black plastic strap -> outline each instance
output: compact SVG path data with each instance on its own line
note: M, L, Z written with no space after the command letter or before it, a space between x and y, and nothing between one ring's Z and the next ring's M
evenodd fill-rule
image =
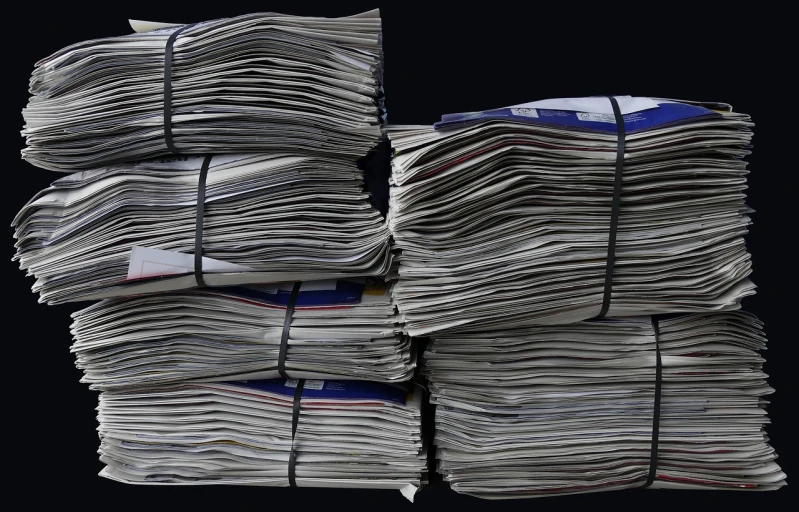
M196 282L198 287L207 287L203 277L202 264L203 227L206 184L207 175L212 155L207 155L203 161L198 179L196 215L195 238L194 263L194 273Z
M299 379L295 389L292 419L292 442L288 465L288 478L290 487L297 487L295 475L296 459L296 453L294 444L299 418L300 411L301 397L305 382L305 379Z
M624 164L625 144L625 130L623 118L617 100L613 97L608 97L612 106L615 118L617 129L617 147L616 164L611 217L608 241L608 247L603 299L602 306L598 318L604 317L607 313L610 306L615 258L615 252L620 204L620 197Z
M287 303L281 340L278 363L278 371L281 376L286 379L289 378L286 372L285 367L286 358L289 335L295 305L301 285L301 282L296 282L292 290Z
M174 154L179 154L174 145L172 134L171 109L172 101L172 73L173 51L174 44L179 34L194 25L185 25L171 33L165 46L164 65L164 98L163 115L164 137L166 145L170 152Z
M653 417L652 438L651 442L649 471L647 479L642 487L649 487L655 481L658 463L659 430L661 410L662 366L661 355L659 345L659 324L657 319L653 315L652 320L652 326L654 331L656 356L655 387Z

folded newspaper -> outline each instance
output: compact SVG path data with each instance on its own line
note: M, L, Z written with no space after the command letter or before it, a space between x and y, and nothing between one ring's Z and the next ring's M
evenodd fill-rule
M617 126L608 97L540 101L492 111L447 115L434 126L401 126L388 129L393 150L389 226L401 255L395 299L412 336L459 328L484 329L525 325L571 323L598 316L603 304L617 156ZM721 104L702 105L647 98L617 97L626 132L609 316L737 309L742 298L755 292L749 279L751 263L743 238L750 221L745 201L747 155L752 134L750 116L725 110Z
M261 152L293 152L342 155L354 160L366 154L381 138L380 126L383 118L381 24L378 10L343 18L302 17L270 13L252 14L183 26L137 23L134 28L163 27L146 32L86 41L69 46L36 63L30 82L31 99L23 112L27 144L22 157L36 166L65 173L96 168L124 161L136 161L173 153L166 140L171 133L175 153L186 154ZM180 31L167 52L167 42L175 31ZM167 54L171 54L171 66L166 66Z
M293 283L279 283L274 285L205 289L101 301L73 314L73 351L77 357L77 366L86 372L82 382L90 383L93 389L103 390L158 385L190 380L212 381L277 378L282 336ZM366 380L391 382L411 379L416 365L416 355L409 337L403 335L390 294L391 283L381 279L353 279L303 282L293 305L284 359L286 375L293 378Z
M436 404L435 421L438 470L456 491L485 498L513 498L556 495L642 487L647 481L651 466L656 368L655 331L650 317L602 319L558 326L540 326L435 337L424 355L424 371L430 379L431 402ZM658 449L652 488L743 490L772 490L785 485L785 475L780 469L763 427L768 424L764 396L772 392L761 369L764 361L757 351L766 348L762 325L754 316L741 312L682 315L658 321L662 374Z
M19 266L38 279L32 289L40 294L40 302L57 303L183 289L196 286L194 259L199 175L204 158L187 157L119 165L68 175L35 196L13 219ZM382 215L370 205L362 171L352 163L314 156L271 154L214 155L207 173L201 236L204 280L210 286L384 275L391 266L388 231Z
M296 455L294 474L297 487L378 488L398 489L411 498L422 482L426 469L426 456L421 434L422 388L355 381L306 381L302 393L295 436L292 441L292 421L296 380L262 380L221 383L193 384L101 393L99 409L100 458L106 465L100 475L127 483L195 485L222 484L280 486L289 486L288 466L292 449Z

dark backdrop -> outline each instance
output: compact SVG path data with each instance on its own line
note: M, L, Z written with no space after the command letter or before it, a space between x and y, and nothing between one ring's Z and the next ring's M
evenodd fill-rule
M684 11L642 3L631 9L600 6L586 11L569 1L546 6L532 1L526 9L489 2L438 7L434 3L381 5L384 34L386 100L391 124L432 123L445 113L481 110L545 98L609 94L626 94L729 102L738 110L750 114L756 123L748 202L756 211L748 245L753 257L758 295L745 299L744 306L765 321L770 340L766 370L776 391L768 410L774 425L767 430L789 477L795 476L796 461L790 458L792 406L796 405L793 316L789 283L796 275L795 161L790 158L797 139L789 139L796 84L788 75L796 65L796 53L789 50L790 30L780 25L785 12L755 12L755 3L745 3L747 11L736 11L732 2L724 10ZM9 490L24 494L27 503L111 507L203 506L290 510L311 507L410 507L397 491L196 487L133 487L97 477L96 394L78 382L80 376L70 353L69 316L78 306L41 306L29 288L34 282L7 259L4 268L4 334L5 376L3 408L6 474L14 473ZM364 11L386 2L316 2L296 1L193 3L105 3L94 6L69 1L54 7L39 2L21 2L8 6L4 23L3 81L4 181L5 222L36 192L60 176L20 161L18 150L23 147L21 109L27 101L27 81L35 61L67 45L86 39L129 33L126 18L174 22L190 22L266 10L302 15L341 16ZM442 485L418 493L415 508L427 510L486 506L508 511L536 507L647 509L657 506L767 509L792 500L789 488L773 493L636 490L524 501L486 502L454 493ZM11 230L7 230L5 256L13 255Z

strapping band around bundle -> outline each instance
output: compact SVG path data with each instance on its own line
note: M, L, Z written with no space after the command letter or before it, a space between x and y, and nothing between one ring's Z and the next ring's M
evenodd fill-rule
M598 318L604 317L607 313L610 306L615 260L615 254L620 204L620 200L625 150L625 139L626 135L623 118L617 100L609 96L615 118L617 130L617 146L615 174L611 216L608 243L603 299L601 308Z
M207 286L203 277L202 264L203 242L204 210L207 174L212 157L212 155L207 155L204 159L202 163L198 179L197 196L195 236L194 265L194 274L197 286L202 288Z
M659 432L661 411L662 379L662 366L661 355L659 345L659 324L657 319L653 315L652 320L652 326L654 331L656 356L655 383L652 436L650 454L649 473L646 481L642 487L645 488L651 486L656 477L658 461Z
M164 64L164 98L163 115L164 137L166 145L170 152L174 154L179 154L174 144L172 134L172 121L171 117L172 101L172 74L173 52L174 44L179 34L194 25L184 25L170 34L165 47Z
M296 453L294 444L299 418L300 411L301 397L305 382L305 379L298 379L296 387L294 397L292 419L292 427L291 450L289 455L288 468L288 479L290 487L297 487L295 474L296 460Z
M296 302L299 292L301 286L301 282L296 282L293 287L287 303L279 353L278 366L278 372L284 379L288 379L289 377L286 372L285 366L289 335L291 324Z

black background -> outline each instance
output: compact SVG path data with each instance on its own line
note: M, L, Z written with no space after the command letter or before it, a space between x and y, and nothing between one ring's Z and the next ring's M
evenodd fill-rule
M487 109L552 97L623 94L728 102L755 120L754 154L749 158L749 204L757 211L747 243L753 257L758 295L746 299L743 306L765 321L770 343L766 356L770 382L777 390L768 409L774 425L767 429L790 480L797 465L787 452L792 451L792 406L796 404L793 294L789 281L795 281L797 170L792 153L797 143L794 101L796 54L790 48L791 31L780 11L755 12L753 3L727 5L724 10L687 11L645 3L625 10L601 5L587 10L567 1L543 7L535 2L505 5L496 2L460 3L445 7L430 3L316 2L296 1L189 3L107 2L93 6L72 2L52 6L31 2L16 2L4 21L3 88L3 199L7 222L32 195L60 176L20 161L22 119L20 111L27 101L27 81L35 62L64 46L86 39L129 33L127 18L175 22L192 22L265 10L300 15L343 16L380 6L383 19L386 99L391 124L425 124L437 121L441 114ZM23 492L29 505L67 504L108 507L224 507L299 510L309 507L406 508L411 506L397 491L220 487L133 487L97 477L96 394L78 382L80 376L70 353L69 316L79 305L40 306L29 288L34 282L12 263L12 232L8 229L3 289L5 375L4 390L5 469L13 473L11 495ZM416 510L487 507L516 511L536 507L647 509L663 506L763 510L795 501L790 487L774 493L636 490L545 499L487 502L454 493L444 486L424 489L416 498Z

